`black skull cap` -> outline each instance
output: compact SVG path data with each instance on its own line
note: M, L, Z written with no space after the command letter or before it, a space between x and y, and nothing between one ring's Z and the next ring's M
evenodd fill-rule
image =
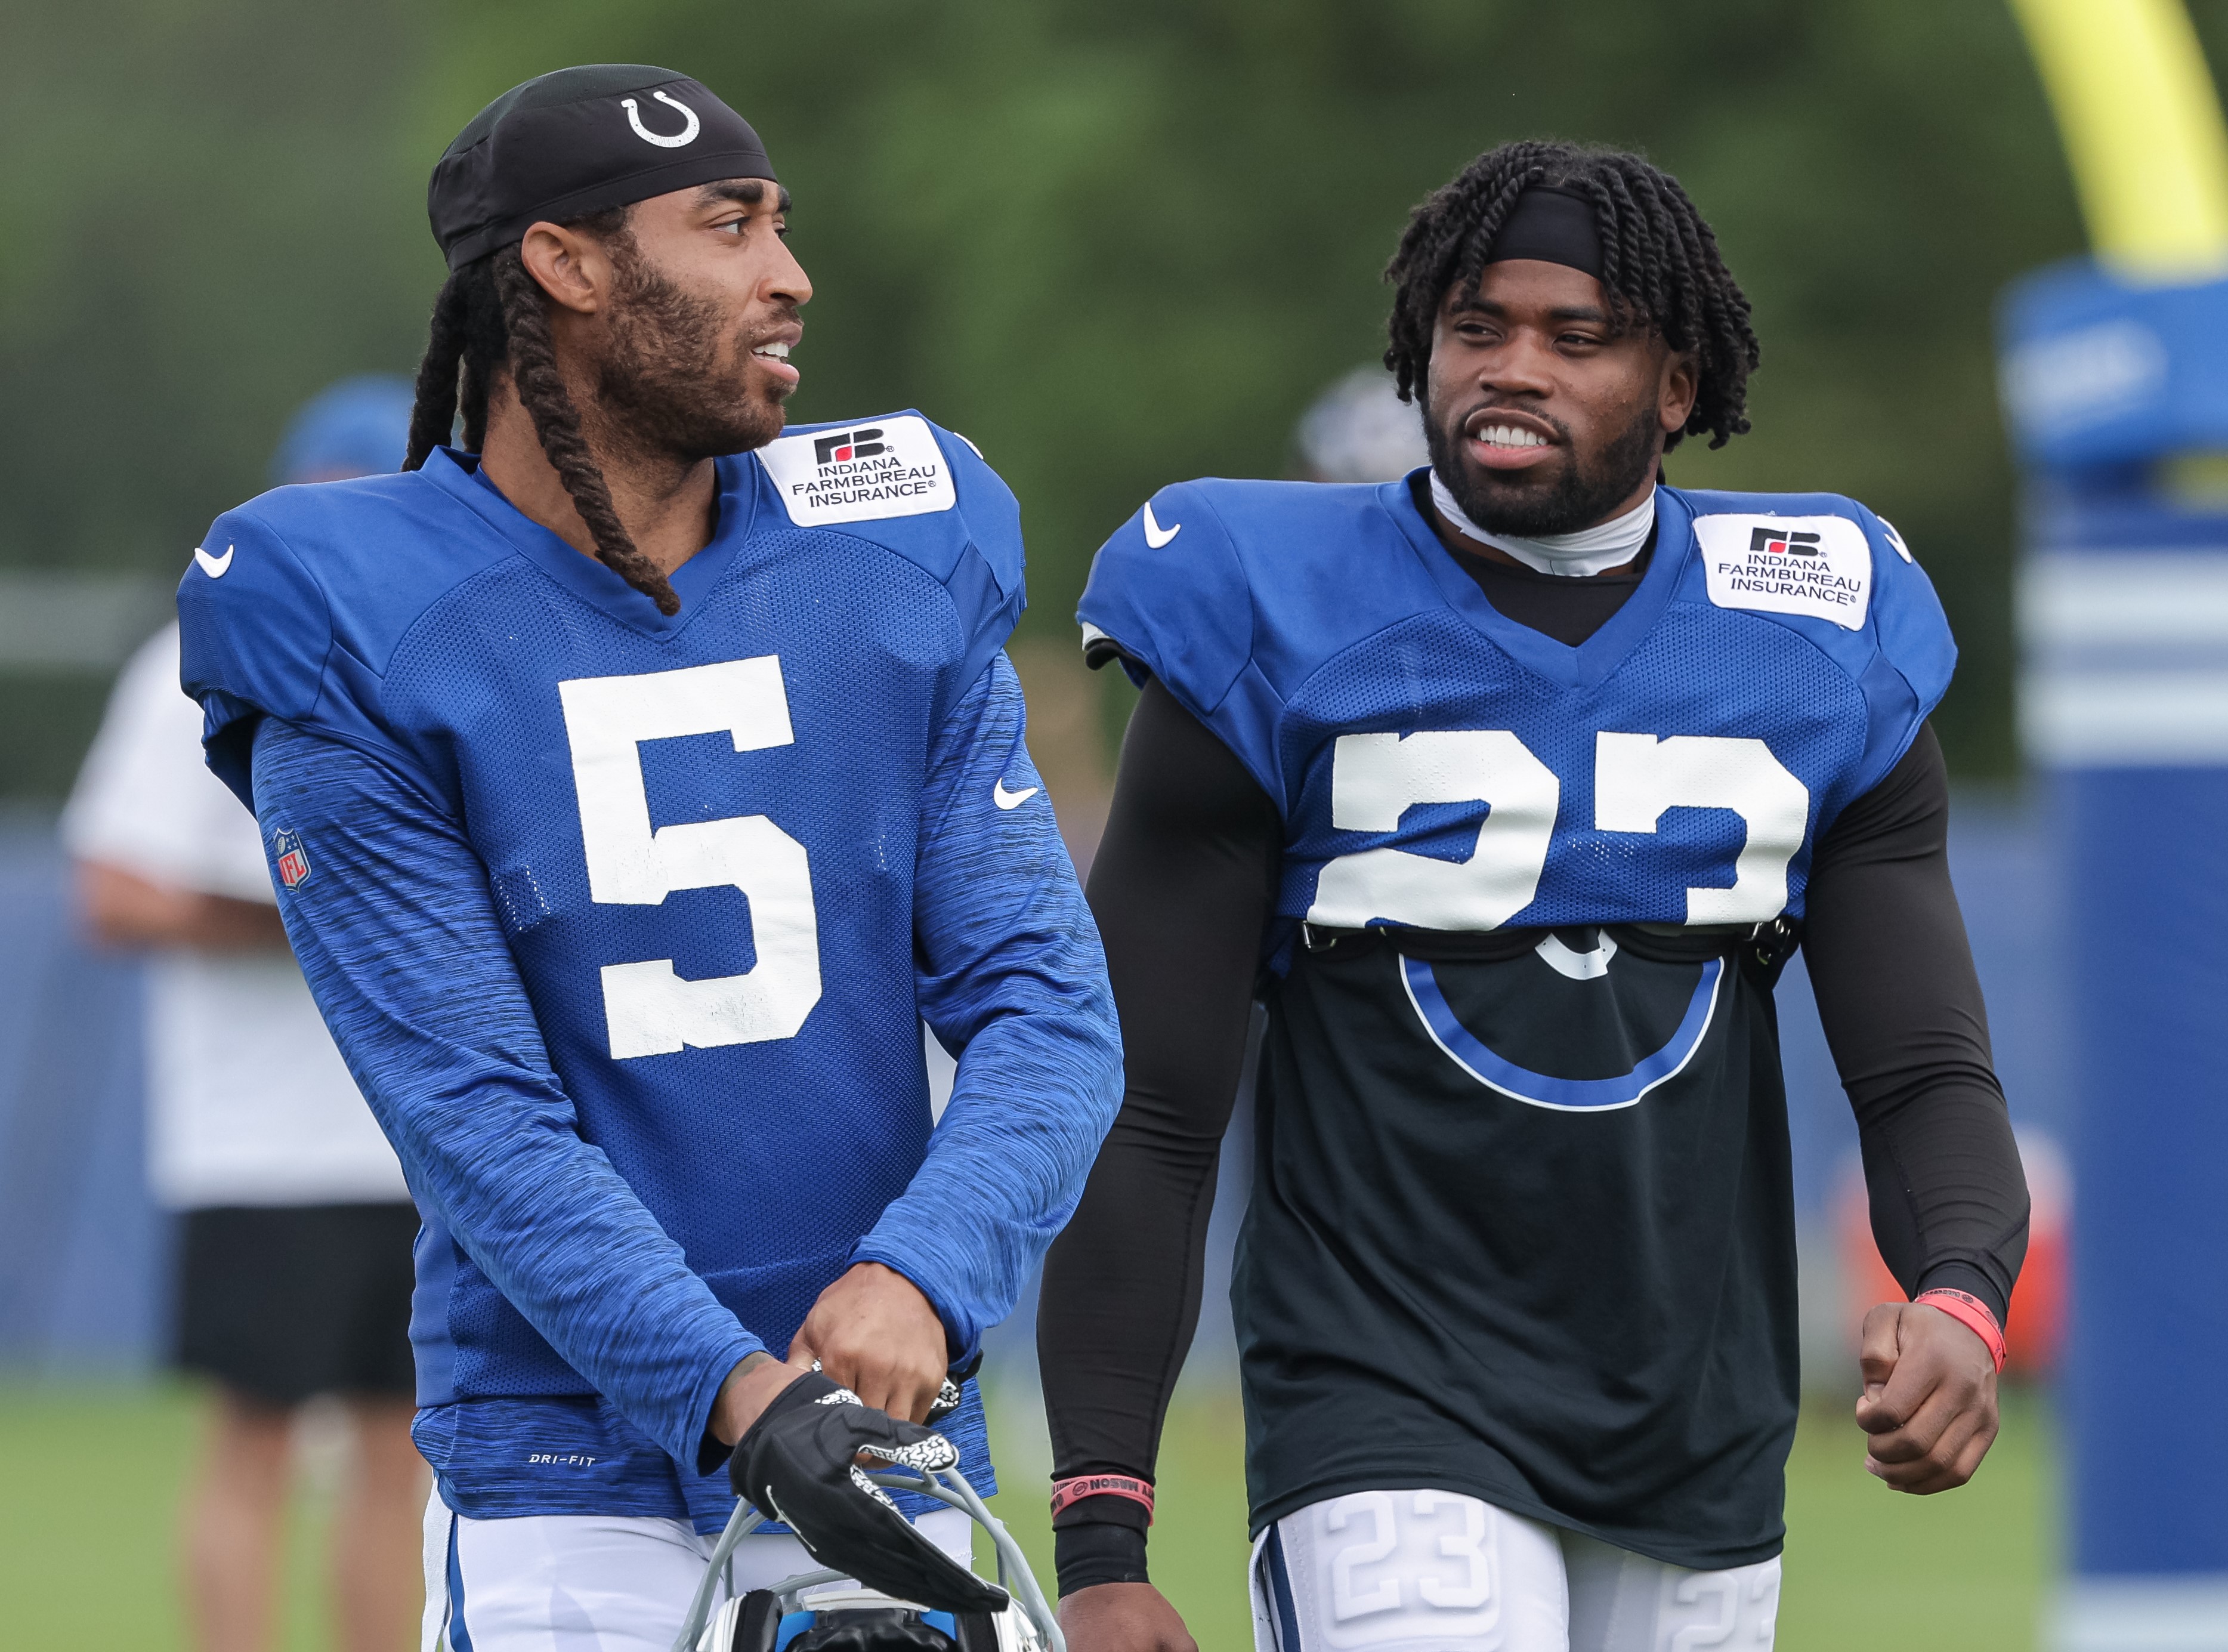
M682 189L733 178L776 179L763 144L751 125L695 80L653 66L607 64L575 67L545 74L512 88L480 111L451 143L433 170L427 195L431 225L451 271L522 238L535 221L563 222Z

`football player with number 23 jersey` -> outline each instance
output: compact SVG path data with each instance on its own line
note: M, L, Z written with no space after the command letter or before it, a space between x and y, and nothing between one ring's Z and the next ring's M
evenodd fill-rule
M1080 609L1086 653L1142 685L1092 887L1125 1035L1127 1095L1076 1218L1048 1260L1040 1335L1053 1439L1062 1616L1073 1652L1183 1652L1194 1643L1145 1567L1156 1437L1195 1317L1212 1175L1256 996L1265 1003L1251 1199L1232 1286L1246 1408L1257 1638L1279 1652L1657 1652L1665 1646L1769 1646L1777 1613L1783 1475L1799 1396L1789 1147L1771 990L1798 944L1859 1124L1877 1238L1911 1301L1873 1308L1863 1326L1859 1422L1874 1475L1916 1494L1962 1484L1994 1438L2005 1311L2024 1249L2027 1201L1945 861L1946 778L1927 717L1949 685L1955 650L1931 586L1892 526L1845 497L1692 492L1662 483L1661 457L1683 434L1738 435L1757 349L1744 298L1680 185L1636 156L1521 143L1487 153L1416 210L1396 256L1389 367L1421 406L1432 464L1380 487L1204 480L1163 489L1101 550Z
M900 1511L853 1468L856 1449L964 1468L991 1489L970 1361L1069 1212L1118 1098L1119 1047L1098 941L1023 741L1023 701L1002 646L1022 605L1022 548L1015 499L970 444L912 412L781 434L809 283L783 240L788 202L751 127L699 83L661 68L611 64L556 72L507 93L466 127L434 171L430 212L451 272L437 302L404 473L271 493L220 518L181 587L185 685L206 707L209 761L258 813L293 948L351 1069L397 1149L425 1222L416 1251L417 1438L438 1476L426 1526L427 1652L669 1646L739 1491L792 1529L745 1538L725 1581L755 1589L823 1564L934 1610L994 1611L1004 1596L968 1571L968 1516L913 1499ZM931 1118L922 1022L959 1060L948 1107Z

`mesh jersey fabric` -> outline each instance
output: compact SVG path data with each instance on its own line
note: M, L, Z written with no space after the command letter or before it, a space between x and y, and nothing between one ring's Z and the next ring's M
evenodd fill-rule
M1334 799L1342 736L1499 729L1516 744L1459 759L1521 772L1546 832L1529 896L1496 920L1521 925L1689 921L1688 890L1734 887L1749 825L1720 799L1765 784L1792 798L1771 767L1801 787L1802 819L1785 843L1783 900L1737 908L1744 922L1801 912L1809 846L1843 806L1887 774L1948 686L1956 651L1930 583L1869 510L1837 496L1751 496L1658 489L1657 547L1638 590L1582 645L1569 648L1501 616L1438 543L1405 479L1373 487L1209 480L1166 488L1150 502L1160 534L1148 535L1143 511L1101 548L1078 612L1087 638L1101 637L1167 688L1245 763L1284 816L1288 832L1278 941L1316 909L1326 868L1348 860L1366 885L1397 855L1457 863L1474 855L1496 804L1474 774L1469 798L1416 801L1386 827L1341 828ZM1717 601L1697 521L1818 519L1849 523L1861 537L1866 602L1860 624ZM1601 764L1616 759L1687 768L1641 784L1679 799L1649 823L1597 823ZM1642 753L1604 736L1761 742L1770 755L1719 746ZM1459 928L1490 925L1348 907L1344 919ZM1444 792L1454 777L1408 777Z
M886 1262L924 1290L960 1360L1003 1314L1072 1205L1118 1097L1118 1049L1097 938L1042 795L1008 810L992 795L1034 788L1018 684L999 650L1021 599L1020 541L1010 495L965 445L936 432L949 503L932 512L802 529L756 457L721 460L717 533L673 578L684 607L673 618L528 520L449 453L403 477L278 491L218 520L226 573L189 573L181 594L187 686L205 705L212 766L253 797L272 858L304 857L280 903L321 1008L400 1156L424 1216L414 1322L424 1444L453 1507L474 1513L682 1514L716 1526L730 1505L704 1425L720 1380L757 1347L782 1350L818 1292L855 1261ZM919 1034L922 1018L961 1059L952 1102L932 1130ZM979 1406L954 1425L981 1461Z

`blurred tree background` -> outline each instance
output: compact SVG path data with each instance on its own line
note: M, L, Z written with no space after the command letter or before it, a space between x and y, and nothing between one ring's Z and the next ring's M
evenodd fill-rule
M1755 432L1719 453L1682 449L1670 471L1687 484L1847 491L1896 521L1941 588L1964 647L1964 670L1937 723L1961 777L2012 772L2008 579L2015 501L1995 407L1990 308L2008 278L2083 246L2072 193L2037 81L2006 6L1898 0L1606 0L1551 8L1495 0L831 0L781 8L679 0L279 5L276 0L83 0L10 14L0 103L0 574L22 583L56 569L172 576L211 516L259 488L274 438L298 401L342 373L413 368L441 268L422 218L423 179L448 138L489 98L531 74L582 60L659 62L699 76L754 119L797 199L792 241L815 282L795 416L825 419L914 405L973 438L1018 490L1031 534L1033 606L1023 635L1064 641L1092 548L1156 486L1185 475L1284 473L1292 420L1320 387L1380 349L1386 293L1377 277L1412 203L1486 146L1525 134L1636 145L1680 176L1704 208L1755 304L1765 362L1751 392ZM0 793L51 797L65 787L98 708L101 676L13 667L3 679L14 714L0 720ZM2199 29L2228 43L2221 6L2199 3Z

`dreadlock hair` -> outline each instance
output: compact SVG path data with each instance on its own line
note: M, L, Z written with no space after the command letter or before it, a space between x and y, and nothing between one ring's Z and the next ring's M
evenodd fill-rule
M1491 247L1521 192L1535 184L1554 185L1591 200L1614 325L1654 330L1675 350L1693 352L1697 363L1697 400L1687 420L1665 444L1673 447L1687 434L1711 433L1713 449L1751 428L1745 412L1745 383L1761 359L1747 300L1720 257L1713 234L1679 182L1638 156L1614 150L1526 140L1507 144L1485 153L1416 208L1384 276L1396 289L1385 364L1395 374L1401 398L1412 400L1425 381L1438 311L1450 286L1469 290L1480 280Z
M428 346L418 372L405 470L418 470L435 447L449 440L460 409L464 448L477 452L483 444L490 386L506 370L542 446L592 536L599 560L655 602L663 615L675 614L681 604L667 579L634 542L613 507L608 485L582 434L579 415L556 364L544 294L514 244L490 253L451 272L433 304ZM567 225L629 252L626 208L586 216Z

